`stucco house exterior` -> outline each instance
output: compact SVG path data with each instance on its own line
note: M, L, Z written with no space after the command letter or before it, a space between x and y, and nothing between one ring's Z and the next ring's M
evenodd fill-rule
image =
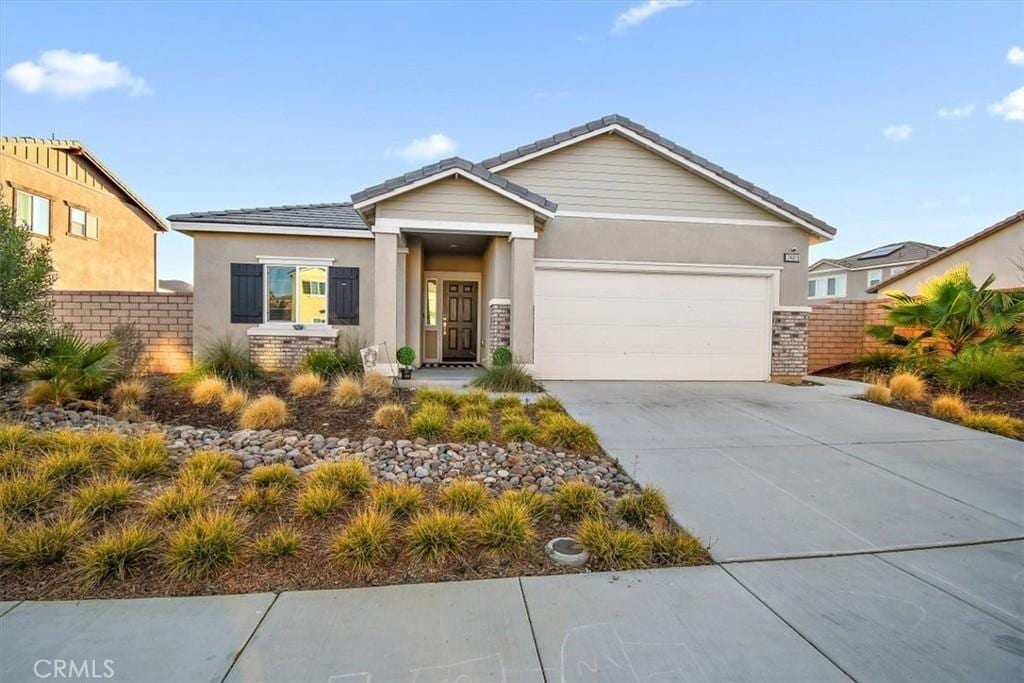
M913 294L919 293L921 285L933 277L939 276L964 263L968 265L972 279L979 284L990 275L996 276L992 285L995 289L1011 290L1024 288L1024 209L1011 215L949 247L941 252L879 283L869 291L876 296L893 289Z
M31 228L35 239L49 244L57 275L55 290L157 291L156 255L157 236L167 230L162 218L79 141L2 136L0 140L0 187L4 204L14 209L15 219Z
M339 336L387 346L392 373L394 350L406 344L416 350L417 364L486 362L495 348L505 346L541 379L762 380L800 377L806 366L808 245L833 238L834 227L625 117L613 114L476 163L458 158L444 160L357 192L345 203L188 213L168 217L173 228L194 237L194 331L196 352L225 337L247 344L253 357L264 365L287 365L311 348L336 345Z
M820 301L877 299L878 295L870 290L876 285L903 272L930 257L942 251L942 247L913 241L887 244L839 259L822 259L812 264L808 270L808 299L813 304Z

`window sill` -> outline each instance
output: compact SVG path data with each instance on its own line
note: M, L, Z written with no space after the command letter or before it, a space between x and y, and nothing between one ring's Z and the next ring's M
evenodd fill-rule
M301 329L296 329L289 323L265 323L247 329L247 336L274 336L307 337L336 338L339 333L339 329L328 325L316 324L307 324Z

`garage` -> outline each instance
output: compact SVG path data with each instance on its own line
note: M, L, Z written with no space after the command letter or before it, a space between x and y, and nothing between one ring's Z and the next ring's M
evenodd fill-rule
M542 264L538 261L535 282L535 371L543 379L740 381L769 379L771 314L779 272L774 269L738 267L703 267L644 264L590 264L570 261Z

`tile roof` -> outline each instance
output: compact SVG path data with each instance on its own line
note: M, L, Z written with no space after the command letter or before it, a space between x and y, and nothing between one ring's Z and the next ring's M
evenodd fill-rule
M480 162L484 167L493 168L527 155L535 153L581 136L616 124L653 143L661 146L714 174L751 193L773 206L797 217L830 235L834 235L837 231L834 227L809 213L795 206L668 139L619 114L612 114L503 153Z
M439 173L453 169L458 169L529 202L553 213L557 208L557 204L546 198L492 172L483 165L474 163L459 157L451 157L390 179L355 193L351 197L353 202L360 203L388 193Z
M196 212L168 216L166 220L181 223L187 222L237 224L358 230L368 230L369 228L349 201L344 203L331 203L276 206L268 207Z
M915 241L905 241L875 247L846 257L822 259L810 266L810 270L825 262L849 269L859 269L917 260L922 260L942 251L943 247ZM885 252L888 248L893 250L875 257L864 257L876 251Z

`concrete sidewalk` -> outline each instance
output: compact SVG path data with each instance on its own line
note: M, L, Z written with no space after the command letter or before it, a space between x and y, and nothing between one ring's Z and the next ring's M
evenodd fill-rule
M1006 681L1024 677L1024 607L1021 589L1024 542L880 554L656 570L257 595L0 604L0 677L1 681L25 681L54 676L55 667L88 667L114 681L324 681L350 683L473 681L738 681L923 680Z

